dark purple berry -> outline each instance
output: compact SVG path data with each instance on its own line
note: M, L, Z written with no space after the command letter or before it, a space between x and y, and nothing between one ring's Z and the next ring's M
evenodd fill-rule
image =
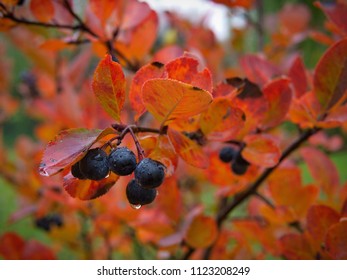
M35 220L35 226L46 231L50 231L52 227L61 227L63 226L63 222L62 217L58 214L50 214L39 218Z
M105 178L109 173L109 169L106 152L99 148L95 148L88 151L84 158L83 157L79 163L79 167L81 172L87 179L94 180L100 180Z
M231 147L223 147L220 151L219 156L220 160L226 163L231 162L235 157L237 153L237 151Z
M242 157L240 153L239 153L235 159L232 163L231 166L231 170L232 170L234 174L238 175L242 175L246 173L249 166L250 165L248 161L247 161Z
M164 165L157 161L153 160L149 158L144 158L146 159L141 160L139 164L137 166L135 170L135 180L136 180L138 184L145 188L155 188L161 185L164 179L165 175L165 170Z
M149 204L153 202L158 192L154 189L150 189L141 187L136 181L135 179L132 179L128 184L126 188L126 195L128 200L130 204L135 205L142 205Z
M112 151L108 157L108 164L111 171L118 175L123 176L131 174L135 169L137 164L135 155L132 151L125 147L121 147Z
M79 162L77 162L71 166L71 174L76 178L80 179L84 180L82 179L87 179L86 177L81 171L79 166Z

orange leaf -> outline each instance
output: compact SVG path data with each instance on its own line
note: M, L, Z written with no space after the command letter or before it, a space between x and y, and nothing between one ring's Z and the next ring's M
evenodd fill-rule
M161 162L161 163L165 165L166 169L165 173L167 177L172 176L174 173L178 163L178 157L173 146L172 145L169 139L166 135L160 135L158 138L157 142L155 147L149 155L148 157Z
M205 67L200 73L198 70L199 61L193 58L183 56L172 61L166 64L165 68L167 72L168 78L176 80L190 84L194 86L205 90L212 93L212 88L213 86L212 81L212 77L210 71Z
M216 223L214 219L203 215L199 215L194 218L189 227L185 235L185 240L187 244L194 248L205 248L211 245L216 240L218 231Z
M94 73L92 85L93 92L101 105L108 114L117 121L120 121L120 114L124 104L125 100L125 89L126 83L122 68L119 63L112 61L112 57L110 55L106 55L103 60L101 60Z
M119 177L113 173L108 177L99 181L85 180L80 180L74 177L70 173L64 177L64 187L67 192L73 197L82 200L89 200L97 198L107 193L114 185L117 181Z
M204 153L201 146L200 146L194 141L177 131L169 128L168 131L168 136L170 140L176 151L183 160L192 165L199 168L206 168L208 165L208 159Z
M324 242L325 236L330 226L334 224L339 222L340 215L333 209L327 206L323 205L314 205L309 208L306 219L307 221L307 229L314 241L317 245L317 248L320 248L321 244Z
M225 98L215 98L211 104L206 111L201 114L200 119L200 126L203 133L211 140L226 141L234 138L239 131L242 127L244 123L244 115L243 111L231 105L232 104L230 100Z
M347 228L347 221L343 221L341 222L336 224L330 227L330 228L326 236L325 243L327 251L329 252L334 259L341 260L347 260L347 234L346 236Z
M48 143L43 156L39 171L41 175L50 176L55 174L61 171L74 162L81 158L84 153L96 142L107 135L114 133L114 129L108 128L102 131L97 129L91 130L80 128L78 129L71 129L63 131L57 135L55 139Z
M0 254L4 259L11 260L17 260L21 259L22 253L24 249L25 243L23 239L18 235L16 233L8 232L0 236Z
M89 3L90 7L92 11L99 19L102 25L103 26L104 26L107 20L117 7L118 6L117 2L119 1L111 0L90 0Z
M287 259L298 260L308 260L315 259L315 253L311 247L307 239L304 235L295 234L291 233L292 234L287 234L281 237L279 241L282 253Z
M328 156L319 150L312 147L305 147L301 149L301 154L307 164L311 174L316 181L316 184L320 185L323 191L331 198L336 192L339 185L339 176L337 168Z
M264 86L263 91L264 96L268 100L269 108L266 112L265 117L262 123L262 128L268 128L275 127L283 121L286 116L290 106L292 98L292 92L290 86L290 81L285 78L280 78L275 80L274 80Z
M129 95L130 102L133 109L136 113L135 119L137 120L145 111L146 109L144 105L142 100L142 96L141 92L143 84L149 79L158 78L162 77L164 70L164 65L158 62L153 62L140 68L136 73L132 80Z
M331 3L326 3L326 4L317 1L315 4L317 6L321 9L322 9L325 14L334 24L337 28L341 29L345 33L347 33L347 24L346 20L347 10L347 6L346 2L342 1L338 1Z
M51 20L54 16L54 11L55 13L53 2L50 0L44 0L46 1L38 0L31 0L30 3L30 7L31 11L37 20L44 22L47 22Z
M280 150L276 142L268 136L263 134L264 135L250 135L246 136L244 140L246 147L242 151L242 156L249 162L259 166L267 167L271 167L275 166L278 162L280 158L281 154Z
M345 101L347 97L347 39L343 39L332 46L327 50L318 63L314 73L314 81L313 79L314 91L318 100L322 107L322 113L323 113L332 109Z
M175 80L167 79L153 79L148 81L143 85L142 92L142 96L144 104L147 109L156 119L164 124L176 120L174 119L187 118L196 115L207 109L208 105L212 102L212 97L210 93L202 89Z

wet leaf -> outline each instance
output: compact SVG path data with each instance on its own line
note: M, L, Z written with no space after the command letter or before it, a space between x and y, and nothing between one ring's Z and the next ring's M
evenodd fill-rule
M194 218L189 227L185 235L185 240L190 247L197 248L205 248L211 245L216 240L218 231L216 223L214 219L210 217L202 215L199 215Z
M206 168L208 165L208 159L202 149L202 147L192 140L187 137L182 133L175 130L169 128L168 132L168 136L171 142L179 156L185 161L189 164L199 168Z
M347 38L336 43L328 49L319 61L315 70L313 79L314 91L318 100L322 107L322 113L331 110L345 101L347 97Z
M81 200L89 200L97 198L107 193L115 184L120 177L112 173L108 177L99 181L85 180L80 180L74 177L70 173L64 177L64 183L63 185L65 189L72 197L77 198Z
M202 89L191 86L191 85L174 80L168 79L153 79L148 81L143 85L142 92L142 98L145 106L150 113L159 121L163 124L166 124L177 119L190 117L198 114L207 109L208 105L212 102L212 97L210 93Z
M74 162L81 158L94 143L106 136L114 133L114 130L110 128L103 130L96 129L92 130L81 128L78 129L71 129L63 131L56 136L55 139L49 142L46 148L41 162L39 171L41 175L47 176L51 176L63 170Z
M272 167L276 165L280 159L281 153L277 143L269 136L262 134L264 135L252 135L246 136L244 140L246 147L242 151L242 155L245 159L251 163L261 166L266 167Z
M103 108L111 117L117 121L120 121L120 114L124 104L125 100L125 88L126 84L124 75L120 64L113 61L111 55L106 55L100 62L97 67L94 73L93 79L92 86L93 91L97 99Z

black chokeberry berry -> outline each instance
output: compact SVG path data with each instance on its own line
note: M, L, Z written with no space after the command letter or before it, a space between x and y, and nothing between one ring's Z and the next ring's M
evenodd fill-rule
M71 174L76 178L80 179L84 180L82 179L87 179L87 178L81 171L79 166L79 162L77 162L71 166Z
M249 166L250 165L248 161L247 161L242 157L240 153L236 156L236 157L234 161L232 162L231 166L231 170L232 170L234 174L238 175L242 175L246 173Z
M50 214L39 218L35 220L35 226L46 231L50 231L53 226L60 227L64 226L63 225L63 222L62 217L58 214Z
M226 163L230 162L234 159L237 154L237 152L234 148L230 147L223 147L220 151L219 156L220 160Z
M149 158L144 158L146 159L141 160L139 164L137 166L135 170L135 178L138 184L145 188L155 188L161 185L164 179L165 175L165 170L164 165L157 161L153 160Z
M81 172L87 179L94 180L100 180L106 177L109 173L109 169L106 152L99 148L94 148L96 149L90 149L87 153L84 158L81 159L79 163L79 167Z
M126 188L126 195L128 200L130 204L135 205L142 205L149 204L153 202L158 192L154 189L150 189L141 187L136 181L135 179L132 179L128 184Z
M108 157L108 164L111 171L118 175L123 176L131 174L135 169L137 164L135 155L132 151L125 147L121 147L112 151Z

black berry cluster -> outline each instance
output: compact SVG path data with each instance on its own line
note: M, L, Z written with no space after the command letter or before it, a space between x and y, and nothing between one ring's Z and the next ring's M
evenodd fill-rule
M220 160L226 163L230 163L230 167L233 173L237 175L242 175L246 173L249 166L249 162L244 159L241 154L241 151L229 146L221 149L219 155Z
M82 180L86 179L95 180L101 180L108 176L111 171L120 176L124 176L132 174L134 171L135 178L130 181L127 186L126 193L129 203L136 205L144 205L153 202L156 196L157 192L155 189L161 185L165 176L165 170L164 165L157 161L147 158L142 159L137 165L136 156L132 151L125 147L120 147L111 151L109 155L100 148L90 149L85 156L71 167L71 174L75 177Z
M35 220L35 223L36 227L48 232L53 228L51 227L62 227L63 225L63 221L62 217L58 214L50 214L39 218Z

